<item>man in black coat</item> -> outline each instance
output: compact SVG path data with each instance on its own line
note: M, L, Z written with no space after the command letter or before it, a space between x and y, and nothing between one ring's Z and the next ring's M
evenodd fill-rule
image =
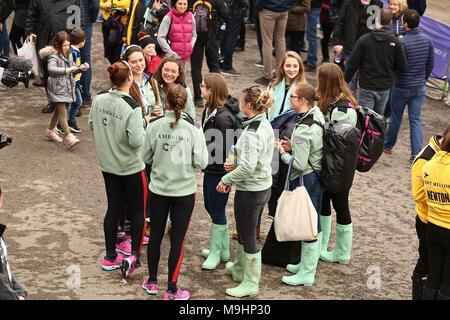
M358 69L359 71L360 90L358 102L362 105L373 110L379 114L383 115L396 74L406 68L406 59L404 51L399 39L393 35L390 29L390 25L392 20L392 12L388 9L381 9L380 16L380 25L375 30L360 37L356 43L350 56L346 63L345 80L349 83Z

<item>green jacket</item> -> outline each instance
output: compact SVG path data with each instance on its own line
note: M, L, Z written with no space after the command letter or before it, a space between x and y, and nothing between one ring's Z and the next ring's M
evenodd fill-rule
M221 180L226 186L236 185L236 190L245 191L251 191L253 192L266 190L272 186L272 175L271 164L274 148L275 139L273 130L267 118L265 112L243 122L244 129L236 145L237 155L237 168L223 176ZM256 131L248 130L248 126L255 121L262 121Z
M196 115L196 110L194 104L193 97L189 87L186 87L187 95L187 102L186 107L184 111L187 114L195 121ZM154 107L156 104L155 94L151 89L150 81L146 85L146 100L145 102L148 106L148 111L150 115L153 111ZM160 96L161 106L166 114L167 111L167 107L165 104L165 100L166 93L161 85L158 85L159 92Z
M153 193L164 196L179 197L194 194L197 190L196 174L194 169L204 169L208 163L208 154L204 135L202 131L183 119L179 120L177 125L173 130L170 126L170 123L175 121L175 115L173 111L168 111L165 116L151 123L147 126L143 151L143 158L144 162L151 166L151 172L149 188Z
M134 174L144 169L145 165L141 157L144 134L144 129L142 125L142 112L140 107L136 101L127 94L123 92L110 90L108 93L101 94L96 96L93 101L89 116L89 127L94 133L95 142L101 170L105 172L122 176ZM124 96L129 101L127 102L123 99Z
M312 114L315 121L319 122L323 125L325 122L323 114L318 107L312 107L297 123L291 138L292 155L286 151L281 157L282 161L288 165L291 160L294 156L293 167L293 172L291 175L291 181L297 178L302 171L304 175L306 175L314 171L312 170L320 171L323 151L323 128L316 124L309 125L301 122L307 117Z
M330 109L328 110L327 115L326 117L331 121L336 121L339 123L343 123L348 124L354 127L356 127L357 123L357 114L355 109L351 108L341 108L338 107L334 108L332 113L330 115Z

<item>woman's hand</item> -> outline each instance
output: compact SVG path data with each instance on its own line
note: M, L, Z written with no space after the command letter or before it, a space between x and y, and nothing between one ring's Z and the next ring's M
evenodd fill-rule
M227 158L226 161L224 164L224 168L226 172L229 172L234 170L235 168L233 164L227 161L229 160Z
M68 74L72 73L76 71L77 71L78 68L75 66L71 66L73 67L69 67L66 71Z
M285 150L283 151L290 152L292 149L291 144L291 140L289 138L285 137L283 138L286 138L280 141L281 147Z
M155 105L153 112L155 114L158 116L162 116L164 113L163 109L158 105Z
M83 63L80 67L82 71L87 71L85 70L89 69L90 66L89 65L86 61L85 63Z
M153 9L157 11L160 10L163 6L160 0L155 0L152 6L152 10Z
M231 191L231 187L226 185L221 182L220 181L216 187L216 191L220 193L229 193Z

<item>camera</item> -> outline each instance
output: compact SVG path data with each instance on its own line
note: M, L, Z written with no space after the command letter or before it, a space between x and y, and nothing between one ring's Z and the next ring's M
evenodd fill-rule
M5 134L0 134L0 149L1 149L11 144L12 142L12 136Z
M30 60L25 59L17 57L6 57L0 56L0 68L4 69L3 75L1 81L4 85L10 88L17 86L20 82L24 83L25 87L28 88L31 75L32 63Z

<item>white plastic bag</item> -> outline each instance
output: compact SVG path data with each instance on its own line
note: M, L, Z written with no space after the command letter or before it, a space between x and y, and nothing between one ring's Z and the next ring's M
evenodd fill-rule
M27 39L21 48L19 48L17 52L19 57L26 59L31 60L33 65L32 71L34 75L38 75L38 62L35 45L28 41L28 39Z

